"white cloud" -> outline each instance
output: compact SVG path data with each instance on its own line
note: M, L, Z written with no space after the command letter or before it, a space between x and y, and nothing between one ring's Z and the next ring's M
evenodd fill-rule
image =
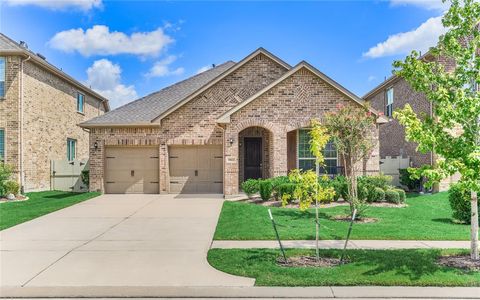
M122 32L114 31L110 32L109 27L102 25L96 25L84 31L82 28L68 30L56 33L54 37L49 41L49 45L54 48L67 52L78 52L84 56L99 55L134 54L134 55L151 56L157 55L174 41L169 35L165 34L164 30L160 28L150 32L134 32L130 36Z
M390 0L391 5L394 6L402 6L411 5L419 7L424 9L431 10L435 10L444 11L448 9L450 5L449 1L444 3L440 0Z
M87 74L88 78L85 83L90 86L94 90L105 97L110 100L110 105L114 108L120 106L138 98L138 96L134 86L132 85L127 86L121 83L121 73L122 71L119 65L112 62L106 59L101 59L94 62L92 66L87 69Z
M102 7L102 0L5 0L6 3L11 6L19 6L32 5L45 8L56 10L64 10L68 8L76 8L82 10L87 11L94 8L98 8Z
M199 74L204 72L212 68L210 65L205 65L207 66L204 66L197 70L196 74Z
M173 55L171 55L160 61L157 61L146 75L148 77L163 77L171 75L180 75L184 73L184 68L182 67L177 68L172 70L170 67L171 64L176 61L177 57Z
M367 82L371 82L375 80L376 80L376 76L372 75L370 75L367 80L369 81Z
M425 52L431 47L436 45L437 42L440 35L446 32L446 28L444 28L441 21L442 16L429 18L428 20L415 29L410 31L396 34L390 36L383 42L379 43L375 46L370 48L367 52L363 53L363 56L369 58L375 58L394 55L411 53L410 51L415 50Z

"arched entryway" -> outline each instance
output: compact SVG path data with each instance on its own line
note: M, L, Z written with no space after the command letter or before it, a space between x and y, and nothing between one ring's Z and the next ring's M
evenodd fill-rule
M268 129L258 126L251 126L253 127L248 127L239 132L238 136L239 172L239 184L250 178L256 179L261 178L268 178L272 176L272 169L271 159L273 156L273 149L272 134Z

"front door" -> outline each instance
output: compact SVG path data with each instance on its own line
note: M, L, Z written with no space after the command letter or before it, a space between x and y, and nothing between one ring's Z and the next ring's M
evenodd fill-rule
M253 138L246 137L244 140L244 180L251 179L255 179L262 178L262 138L257 137Z

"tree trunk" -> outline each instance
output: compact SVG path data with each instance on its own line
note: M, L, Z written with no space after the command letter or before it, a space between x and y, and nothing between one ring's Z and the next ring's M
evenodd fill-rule
M478 260L480 259L479 255L478 234L479 227L478 220L478 203L477 192L473 191L471 191L471 259L474 260Z

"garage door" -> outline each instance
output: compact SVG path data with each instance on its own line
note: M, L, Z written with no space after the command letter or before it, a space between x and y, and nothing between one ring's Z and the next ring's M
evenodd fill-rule
M203 146L169 146L170 190L171 193L223 193L223 149L221 145L205 145Z
M106 162L105 169L106 193L159 193L159 149L151 147L110 147L106 149Z

